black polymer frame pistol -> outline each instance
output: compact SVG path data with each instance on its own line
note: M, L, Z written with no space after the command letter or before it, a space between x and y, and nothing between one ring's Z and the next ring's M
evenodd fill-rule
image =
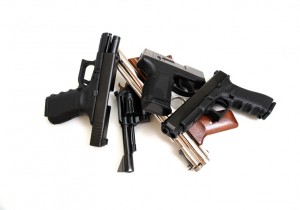
M247 90L236 85L231 82L228 75L221 71L216 71L213 77L206 83L190 98L169 117L166 121L162 122L161 131L172 138L176 138L179 134L188 130L201 116L206 115L214 122L218 121L222 118L229 108L233 107L246 113L255 116L260 119L266 119L271 113L276 104L271 97L263 94ZM214 108L217 104L225 109L222 111L216 111Z
M182 96L191 97L205 82L203 72L197 70L191 67L187 66L183 66L175 62L167 56L164 56L148 49L145 49L139 59L137 63L137 67L145 74L146 78L144 82L144 86L142 92L141 102L142 104L143 110L153 114L162 115L169 115L172 111L170 106L171 98L171 93L172 91Z
M103 33L100 40L99 49L95 60L93 61L82 60L78 80L79 84L78 88L57 94L53 94L46 98L45 107L45 115L51 123L56 124L65 122L84 113L88 115L91 124L93 125L92 130L90 145L95 146L103 146L107 144L108 140L106 137L110 113L110 106L108 106L109 92L113 91L116 73L116 67L118 60L118 56L117 56L120 37L111 35L110 33ZM86 68L91 65L95 67L90 81L84 79Z

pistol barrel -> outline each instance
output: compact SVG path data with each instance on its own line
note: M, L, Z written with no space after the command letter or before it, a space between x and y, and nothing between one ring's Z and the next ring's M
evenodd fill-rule
M133 153L136 149L135 142L134 125L126 125L124 124L122 125L123 141L124 154L123 156L118 169L118 172L134 172Z

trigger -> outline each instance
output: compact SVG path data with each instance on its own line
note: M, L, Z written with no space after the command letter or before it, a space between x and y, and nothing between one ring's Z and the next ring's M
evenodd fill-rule
M185 90L185 92L189 93L193 93L195 92L191 84L187 81L180 79L179 80L179 88L182 88L180 89Z
M211 108L207 110L206 115L208 115L210 119L214 122L219 121L221 119L222 115L217 111L212 108Z
M214 105L209 108L205 113L205 115L208 115L210 119L214 122L219 121L224 115L228 110L230 106L229 105L226 100L217 100Z
M188 97L192 96L195 92L195 90L190 82L182 79L180 78L178 78L177 81L175 79L175 83L174 83L172 91L182 96Z

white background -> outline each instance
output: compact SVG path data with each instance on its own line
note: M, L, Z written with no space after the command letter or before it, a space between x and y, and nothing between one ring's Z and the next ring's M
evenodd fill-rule
M87 1L64 1L60 0L42 1L1 0L0 5L1 115L0 152L0 210L31 210L162 209L300 209L299 122L300 20L300 0L269 0L151 1ZM176 62L188 65L203 71L208 80L218 68L230 75L233 82L245 88L266 94L274 98L277 104L273 112L267 120L257 120L235 112L240 128L206 137L204 145L209 151L210 162L199 172L188 171L185 164L177 154L176 148L160 131L160 125L154 118L152 123L136 126L137 151L134 155L135 172L130 174L116 172L123 153L121 131L118 123L116 102L113 93L109 102L112 106L108 135L109 143L103 149L89 146L91 128L87 116L82 116L60 125L51 125L44 116L45 98L51 94L77 87L77 80L81 59L94 60L102 32L109 32L121 36L120 48L129 57L138 56L146 47L162 54L172 54ZM118 74L116 84L124 81Z

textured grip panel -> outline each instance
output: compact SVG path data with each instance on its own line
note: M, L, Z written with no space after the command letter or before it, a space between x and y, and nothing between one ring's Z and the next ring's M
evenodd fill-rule
M243 103L243 102L239 100L235 100L233 103L233 107L242 111L249 114L254 115L258 117L261 114L262 110L260 107L255 107L253 108L251 104L247 103Z
M90 145L93 146L101 147L107 145L108 141L107 137L106 139L108 127L109 121L110 112L111 108L110 106L107 106L106 110L105 121L98 121L94 120L93 125L90 142Z
M94 122L93 125L91 137L90 144L91 146L95 146L100 147L106 145L108 141L107 139L101 139L99 142L99 137L101 136L102 132L103 129L104 131L104 127L105 125L103 123L99 122Z
M167 115L171 113L172 111L170 107L171 95L171 80L172 80L169 76L161 74L159 77L151 77L146 80L142 91L142 96L141 101L143 110L150 113L160 115Z
M66 92L62 92L58 94L53 94L46 98L45 105L45 115L51 123L56 124L62 123L71 119L79 115L80 113L80 95L81 95L80 91L76 90L70 90Z
M266 119L267 117L272 111L275 105L272 98L263 94L247 90L239 87L235 85L233 85L233 89L230 95L231 98L233 98L233 102L232 106L235 108L240 110L244 112L255 116L260 119Z

